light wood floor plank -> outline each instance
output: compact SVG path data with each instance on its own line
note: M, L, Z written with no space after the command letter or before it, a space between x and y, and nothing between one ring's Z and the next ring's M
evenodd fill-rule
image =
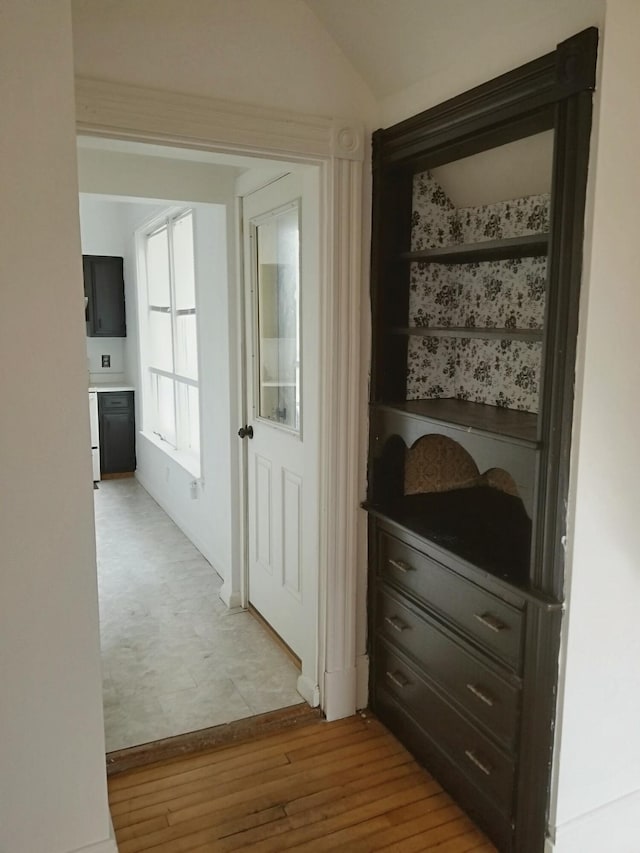
M375 840L367 839L351 845L349 853L367 853L371 850L384 847L415 834L420 831L423 823L431 827L463 815L460 809L452 803L450 796L443 791L428 798L398 809L386 815L389 827L376 833Z
M239 830L233 828L235 821L247 813L248 806L252 813L262 813L268 810L273 797L262 800L253 800L249 804L241 803L209 814L190 822L187 829L182 823L157 833L150 833L145 840L147 846L138 848L142 850L152 849L156 850L162 843L166 843L169 849L188 833L195 833L199 831L211 831L211 837L223 838ZM366 788L370 781L375 779L378 783L386 781L380 768L385 764L390 765L393 759L383 758L376 762L356 767L340 775L344 782L360 783L361 788ZM414 772L415 766L412 761L407 762L402 755L404 762L400 767L408 766L410 772ZM386 772L389 779L394 778L396 767L390 766ZM324 784L332 784L336 780L330 776ZM319 779L319 784L323 784L323 780ZM276 800L282 800L277 795Z
M358 754L347 760L343 758L338 762L329 763L290 778L286 777L264 784L258 779L253 789L242 789L216 797L205 799L196 806L198 812L190 815L188 822L192 829L201 829L238 816L249 808L255 811L268 808L287 801L287 791L294 790L296 796L303 796L320 790L349 774L354 777L368 774L370 767L382 761L394 758L394 752L398 752L397 745L390 744L366 755ZM123 818L135 822L149 817L150 810L161 810L167 817L169 828L149 836L148 843L156 844L180 837L185 831L180 825L185 822L184 815L177 815L184 820L176 820L172 808L173 804L169 802L139 810L135 815L115 816L114 825L117 831ZM140 843L132 842L121 848L121 853L134 853L145 849ZM399 750L401 756L404 760L405 750Z
M133 770L109 779L110 802L120 853L227 853L245 850L254 853L279 853L283 851L339 851L362 853L377 850L404 852L432 850L442 853L495 853L495 849L428 773L424 771L376 719L359 715L334 723L319 721L294 729Z
M471 821L465 816L460 816L434 827L423 826L419 827L414 825L415 834L394 843L382 847L372 848L382 853L417 853L421 851L437 849L442 843L466 832L473 828ZM489 849L495 853L495 849L492 845Z
M470 853L471 850L474 853L479 853L481 846L485 840L485 836L476 828L455 837L439 845L437 849L438 853ZM486 848L491 850L492 848Z
M381 750L386 756L398 751L398 745L384 732L372 738L355 733L352 745L335 752L329 749L325 754L275 768L250 777L227 779L224 774L212 773L208 778L199 780L185 791L181 789L175 796L171 796L171 790L163 788L156 796L150 794L151 803L145 799L139 807L135 796L115 804L112 810L114 825L126 825L148 819L168 811L170 815L170 823L191 819L212 809L216 810L234 802L234 795L243 799L251 798L251 789L259 786L265 793L271 783L277 784L299 775L301 783L311 773L312 777L317 776L325 765L338 761L345 767L366 763Z
M256 851L275 851L291 846L289 842L295 835L295 830L301 829L303 835L311 830L313 836L326 832L329 819L354 810L358 807L392 794L402 792L412 787L421 776L414 769L413 773L351 795L293 815L274 822L263 832L250 831L229 839L220 845L220 851L243 850L248 847ZM311 825L316 825L314 830Z

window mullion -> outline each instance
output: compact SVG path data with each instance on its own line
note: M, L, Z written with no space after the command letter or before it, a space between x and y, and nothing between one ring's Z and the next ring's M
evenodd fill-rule
M169 261L170 304L171 314L171 336L172 358L172 371L174 375L173 381L174 423L176 439L176 449L179 449L182 445L180 410L178 398L178 390L175 378L177 359L176 349L177 335L176 297L175 286L175 271L173 237L173 220L167 221L168 237Z

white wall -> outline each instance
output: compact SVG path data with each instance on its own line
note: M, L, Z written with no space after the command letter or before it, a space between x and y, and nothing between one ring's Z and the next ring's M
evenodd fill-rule
M301 0L188 0L179 4L171 0L138 0L134 3L95 2L91 0L73 0L74 43L76 74L242 102L312 114L366 119L375 112L375 104L368 88L312 12Z
M87 395L85 341L74 137L74 114L70 9L65 1L3 0L0 15L0 100L3 106L0 161L2 251L0 257L2 308L0 315L0 369L2 373L2 405L0 409L0 463L2 491L0 518L0 849L9 853L66 853L91 849L93 853L116 853L110 835L106 788Z
M80 193L80 218L81 246L83 254L98 255L123 256L125 249L125 235L123 229L123 210L120 204L106 202L98 198ZM127 370L125 348L126 338L110 338L86 337L88 367L91 383L100 382L127 381ZM110 355L111 361L109 368L102 368L102 354Z
M137 479L182 529L214 567L229 586L231 579L232 555L231 527L232 523L232 474L237 477L237 468L231 469L232 450L238 440L230 428L231 406L229 313L228 306L229 282L227 258L227 214L226 205L194 205L194 243L199 345L201 426L201 474L195 501L190 494L194 475L162 450L149 434L137 434Z
M80 187L84 192L111 196L143 199L188 200L192 202L215 202L231 197L234 190L234 180L239 170L229 166L183 160L140 153L115 151L104 148L91 148L80 145L78 149L78 170Z
M636 853L640 847L640 624L637 611L640 600L640 527L637 514L640 455L637 426L640 421L638 323L640 316L640 256L639 227L640 169L637 162L640 149L640 56L637 37L640 30L640 4L635 0L609 0L605 20L598 124L593 140L591 168L592 176L591 239L587 241L582 295L570 514L571 565L568 588L568 616L563 679L561 683L558 744L556 763L557 788L554 819L557 853Z
M79 151L79 178L82 191L102 194L99 198L89 195L99 233L101 221L116 245L120 228L124 260L127 336L123 341L128 381L136 387L137 478L215 568L225 582L221 594L228 605L240 603L240 554L231 534L240 510L236 497L238 471L236 426L238 406L235 353L237 341L230 339L229 328L235 329L235 242L233 234L234 194L237 169L215 164L81 147ZM194 229L199 342L202 464L201 477L197 478L176 459L166 454L151 437L143 434L142 399L144 377L140 376L138 320L137 271L134 231L168 206L195 201L215 204L195 203ZM193 500L191 483L198 478L197 498ZM119 221L113 224L113 209ZM125 202L126 197L135 197L135 201ZM91 217L86 230L90 233Z
M470 34L467 30L467 22L450 20L446 36L448 44L445 59L441 57L437 70L405 89L386 96L379 103L380 116L385 127L407 118L553 50L558 43L587 27L601 25L606 0L557 0L542 2L519 0L519 13L514 13L515 0L483 0L488 12ZM425 66L430 67L430 56L425 51ZM475 8L471 13L478 15L477 4L473 4ZM500 5L511 7L501 11Z

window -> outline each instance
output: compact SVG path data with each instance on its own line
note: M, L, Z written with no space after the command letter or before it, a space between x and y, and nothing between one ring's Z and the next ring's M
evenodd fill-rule
M198 365L193 224L193 211L187 210L167 216L144 236L147 288L147 327L146 342L142 349L142 362L148 385L144 416L146 428L177 451L184 451L199 460L200 450Z

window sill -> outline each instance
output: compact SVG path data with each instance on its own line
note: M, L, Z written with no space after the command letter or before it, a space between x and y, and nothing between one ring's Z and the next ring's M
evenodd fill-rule
M200 459L190 453L175 449L162 439L156 435L145 431L140 431L140 435L163 452L189 474L196 479L200 479L201 475L201 468Z

